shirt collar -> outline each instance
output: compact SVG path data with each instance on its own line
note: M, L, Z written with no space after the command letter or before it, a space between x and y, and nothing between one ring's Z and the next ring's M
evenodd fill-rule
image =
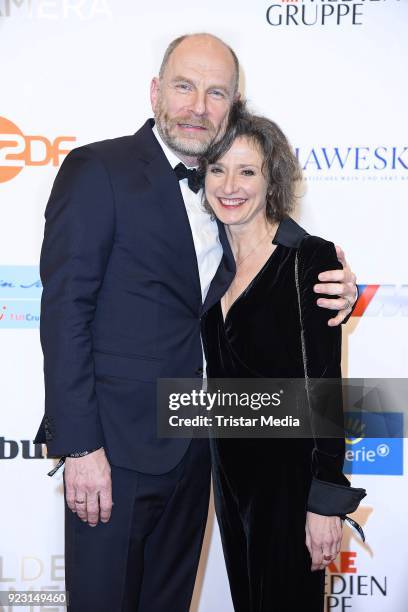
M277 231L274 238L272 242L274 244L281 244L288 247L297 248L300 244L302 240L308 233L290 217L286 216L279 224Z
M159 133L158 129L156 124L152 127L152 131L159 143L168 161L173 169L180 163L184 163L169 147L163 140ZM188 166L186 168L194 168Z

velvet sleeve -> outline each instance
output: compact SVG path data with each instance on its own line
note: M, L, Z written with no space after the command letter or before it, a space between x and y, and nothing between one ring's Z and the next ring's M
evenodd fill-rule
M364 489L353 488L343 473L345 450L341 385L341 326L329 327L327 322L333 315L333 311L317 307L313 287L318 281L318 273L330 269L342 269L333 244L315 236L306 236L297 252L296 277L302 335L302 348L305 373L308 405L314 439L311 467L313 476L308 501L308 510L323 515L337 515L341 516L354 511L365 494ZM335 423L336 437L319 437L319 433L325 429L322 424Z

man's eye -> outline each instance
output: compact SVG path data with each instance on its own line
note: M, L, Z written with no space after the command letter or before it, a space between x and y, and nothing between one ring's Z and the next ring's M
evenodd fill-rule
M176 88L183 91L187 91L190 90L191 86L189 84L185 83L180 83L176 85Z
M222 173L222 169L219 167L212 167L211 169L210 167L210 172L214 174L218 174Z
M214 96L218 98L224 98L225 96L224 92L223 92L220 90L211 90L209 93Z

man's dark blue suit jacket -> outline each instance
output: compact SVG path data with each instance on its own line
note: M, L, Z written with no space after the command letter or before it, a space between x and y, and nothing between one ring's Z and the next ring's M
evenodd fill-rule
M177 464L188 447L188 439L158 439L156 429L156 380L160 377L194 378L202 376L202 353L200 337L200 318L224 293L235 273L234 263L223 226L219 226L224 255L205 301L202 306L199 274L190 225L177 179L152 131L154 121L150 120L134 135L95 143L75 149L66 158L56 178L45 213L46 223L40 263L40 273L43 286L40 333L44 357L45 394L45 414L35 441L46 443L50 457L104 446L110 462L116 465L152 474L165 473Z

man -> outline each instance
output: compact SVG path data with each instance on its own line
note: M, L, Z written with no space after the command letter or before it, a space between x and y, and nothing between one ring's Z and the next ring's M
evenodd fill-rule
M156 380L160 377L202 378L204 372L199 319L224 293L235 273L234 261L223 229L202 209L193 176L181 163L193 168L209 143L223 133L231 104L238 95L238 62L232 50L216 37L204 34L177 38L166 51L158 78L152 79L151 98L156 124L150 119L135 135L83 146L69 153L56 179L47 208L40 269L43 286L41 328L45 378L45 415L35 442L46 442L49 456L66 455L65 470L66 583L72 612L110 611L183 612L189 609L207 514L210 477L208 443L204 440L158 439L156 432ZM320 292L342 296L321 304L340 311L331 324L341 323L354 303L354 278L341 255L344 270L325 273L328 284L319 285Z

